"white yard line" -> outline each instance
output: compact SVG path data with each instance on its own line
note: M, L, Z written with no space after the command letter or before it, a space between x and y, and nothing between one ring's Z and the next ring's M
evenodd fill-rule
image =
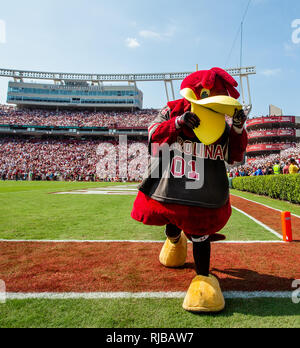
M42 244L49 243L56 244L63 243L76 243L80 244L85 243L93 243L97 244L102 243L126 243L149 244L161 244L165 242L163 241L159 241L131 240L12 240L0 239L0 243L44 243ZM285 243L282 241L275 241L277 240L271 241L254 241L249 240L251 241L222 241L214 242L214 244L259 244L261 243L266 244L272 244Z
M93 188L85 189L81 189L62 192L56 192L53 194L60 195L67 195L65 194L74 195L113 195L111 196L120 195L136 195L138 192L137 186L113 186L111 187Z
M230 195L236 197L237 197L253 203L256 203L257 204L273 210L280 212L282 212L282 210L275 208L259 202L251 200L241 196L233 194ZM292 216L293 216L300 219L300 216L295 214L292 214Z
M214 244L277 244L286 243L282 240L273 240L275 241L224 241L214 242ZM282 237L280 238L282 239Z
M107 292L73 293L6 293L6 300L19 300L40 299L51 300L84 299L88 300L117 299L182 299L186 296L186 292L144 292L140 293L120 292ZM292 298L292 292L289 291L277 292L259 291L251 292L229 291L224 293L224 297L227 299L240 299L263 298Z
M259 225L273 234L280 239L284 238L281 235L271 228L261 222L250 215L239 209L233 206L232 207L232 208L244 215L246 216L253 221Z

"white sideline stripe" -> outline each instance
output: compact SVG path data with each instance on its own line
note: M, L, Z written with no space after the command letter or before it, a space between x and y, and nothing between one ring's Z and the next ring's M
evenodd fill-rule
M274 230L261 222L250 215L239 209L233 206L232 207L232 208L243 214L256 223L276 236L280 239L283 239L283 236L278 233Z
M186 296L186 292L144 292L140 293L120 292L94 292L96 293L90 292L92 293L6 293L6 300L26 300L35 299L56 300L79 299L84 299L88 300L97 299L182 299ZM271 298L292 298L292 292L289 291L277 292L259 291L253 292L229 291L223 293L225 299L236 299Z
M256 201L251 200L241 196L233 194L231 194L232 196L240 198L250 202L255 203L259 205L263 206L276 211L280 212L280 213L284 211L267 205ZM293 216L300 219L300 216L295 214L290 214Z
M163 241L156 241L134 240L10 240L0 239L0 243L54 243L52 244L57 243L57 244L62 243L76 243L80 244L85 243L120 243L153 244L161 244L165 242ZM252 240L254 241L222 241L214 242L214 244L258 244L262 243L265 244L272 244L285 243L282 241L258 241Z
M214 244L278 244L285 243L284 241L278 240L280 241L275 240L273 241L222 241L214 242Z

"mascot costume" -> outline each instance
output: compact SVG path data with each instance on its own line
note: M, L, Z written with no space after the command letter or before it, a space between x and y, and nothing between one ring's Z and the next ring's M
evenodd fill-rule
M243 160L248 140L244 125L247 118L241 104L237 100L240 94L235 88L239 85L225 70L217 68L205 71L197 71L186 78L181 85L182 99L171 102L160 112L157 118L149 128L149 142L151 149L151 163L145 179L139 187L139 191L131 214L132 218L146 225L165 226L167 239L161 251L159 261L163 266L171 268L181 267L186 263L188 238L193 244L193 253L197 275L191 284L182 306L186 311L198 313L205 312L218 312L224 310L225 302L218 280L210 272L211 242L223 240L227 237L217 233L224 228L232 214L225 162L232 164ZM165 147L169 150L167 164L162 170L162 151ZM177 150L189 157L189 161L175 154ZM225 114L233 120L231 128L226 122ZM194 186L187 186L196 182L200 185ZM152 175L156 173L159 167L159 175Z

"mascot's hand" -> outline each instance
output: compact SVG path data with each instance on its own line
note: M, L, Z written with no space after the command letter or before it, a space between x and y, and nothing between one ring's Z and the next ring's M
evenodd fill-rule
M187 112L181 116L177 117L176 122L176 127L177 129L181 128L185 126L192 129L198 128L200 125L200 120L197 115L191 112Z
M245 110L236 110L234 115L233 118L233 125L238 128L241 129L242 129L247 119L247 117L244 111Z

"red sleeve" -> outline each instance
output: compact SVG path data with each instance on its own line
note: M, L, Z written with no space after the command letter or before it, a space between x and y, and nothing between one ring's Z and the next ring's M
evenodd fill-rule
M157 143L160 145L166 143L170 145L174 144L175 143L180 132L180 130L178 130L177 131L175 122L176 118L174 118L169 120L162 123L153 125L153 128L155 128L154 132L152 133L151 140L152 143Z
M228 164L232 165L235 162L241 162L244 160L244 156L247 148L248 142L248 135L245 129L244 129L242 134L238 134L234 129L232 126L229 137L229 147L228 152L229 150L229 155Z
M177 141L177 137L181 131L176 129L176 118L171 118L171 109L167 106L160 111L157 117L149 127L149 144L154 143L160 145L164 144L173 145Z

